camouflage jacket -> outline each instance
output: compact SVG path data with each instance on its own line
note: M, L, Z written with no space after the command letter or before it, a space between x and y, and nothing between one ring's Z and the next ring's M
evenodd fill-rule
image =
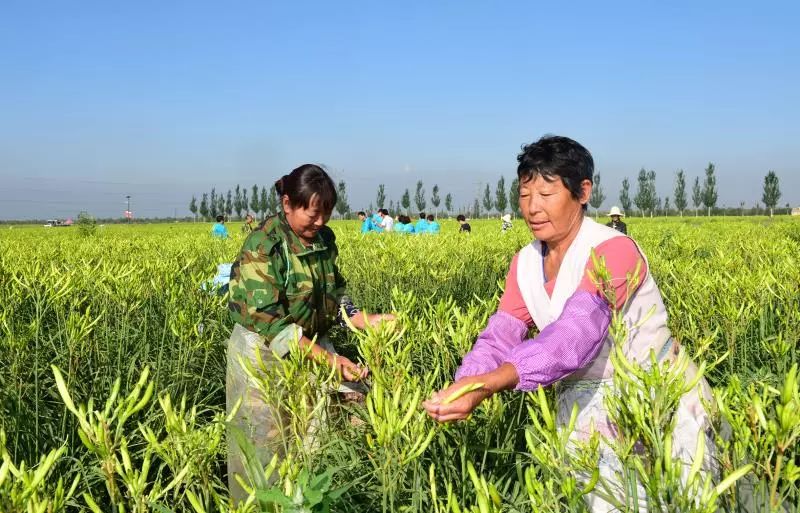
M306 246L290 228L283 213L268 218L246 238L240 253L232 267L229 286L229 310L232 320L250 330L264 336L268 343L288 327L299 326L307 337L323 336L336 320L340 302L347 301L346 282L340 273L336 264L338 252L333 231L325 225L318 233L316 240L311 246Z

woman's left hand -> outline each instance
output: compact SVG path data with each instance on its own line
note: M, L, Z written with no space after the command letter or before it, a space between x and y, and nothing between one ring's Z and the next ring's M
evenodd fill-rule
M370 314L366 315L362 312L358 312L350 318L350 322L358 329L364 329L368 325L373 326L383 321L392 321L396 318L394 314Z
M480 376L472 376L463 378L446 388L433 394L432 398L422 403L429 416L440 422L448 422L466 419L478 405L485 399L492 395L493 392L487 387ZM475 383L480 383L484 385L476 390L467 393L449 403L445 404L445 399L459 391L464 387Z

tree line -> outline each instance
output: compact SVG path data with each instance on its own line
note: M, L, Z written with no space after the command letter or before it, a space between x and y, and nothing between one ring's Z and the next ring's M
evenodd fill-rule
M631 181L625 177L618 197L620 206L627 216L637 213L641 216L668 215L673 212L681 216L691 204L697 217L701 205L709 216L717 209L718 194L715 164L709 163L702 176L695 176L691 191L687 191L687 176L683 169L676 171L673 187L673 195L662 198L656 191L656 171L641 168L637 177L635 194L631 195ZM193 196L188 207L193 215L208 220L220 215L230 218L235 214L240 220L246 212L262 218L278 212L279 200L274 188L255 185L249 190L238 185L232 190L217 194L215 187L208 193L203 193L199 201ZM443 198L439 186L434 184L428 197L422 180L418 180L412 197L409 187L405 189L399 201L388 200L385 184L378 184L374 203L369 204L369 211L386 208L393 213L402 209L408 214L413 203L419 213L428 210L450 214L454 212L453 196L448 192ZM519 180L515 177L507 190L505 178L501 176L496 185L493 194L489 183L485 185L481 197L475 197L473 203L458 207L458 212L477 218L495 212L502 215L511 210L519 218ZM781 196L778 175L770 170L764 178L762 200L765 210L772 215ZM334 210L340 217L347 218L352 214L345 181L341 179L337 185L338 200ZM593 178L593 188L589 203L598 217L600 207L607 198L601 180L601 175L597 172ZM737 208L724 207L720 213L728 214L738 212L745 216L745 206L743 201ZM762 206L758 204L747 210L747 214L759 214Z
M245 215L250 213L257 217L264 217L277 212L279 201L274 187L259 186L254 184L248 194L248 189L237 184L234 190L229 190L225 193L217 193L216 188L212 188L211 192L202 194L199 203L196 196L192 196L189 206L190 211L197 220L198 215L205 220L213 220L219 215L231 218L235 212L237 218L241 219Z
M458 208L457 212L477 217L494 209L503 214L509 206L518 212L518 179L514 180L508 195L506 194L505 181L502 176L497 184L495 194L492 195L489 183L486 186L482 203L476 198L472 206L462 206ZM442 196L440 187L435 183L432 188L430 197L427 196L423 181L418 180L413 195L413 204L417 212L427 211L438 214L442 212L449 214L456 212L454 208L454 199L452 193L447 193ZM390 199L387 204L387 197L385 184L378 184L374 205L370 203L368 210L381 209L385 208L391 212L396 212L402 208L405 213L409 213L412 206L412 194L410 188L405 188L398 203ZM336 206L337 213L341 216L347 215L350 211L350 207L347 201L346 186L342 179L337 186L339 201Z
M699 207L703 207L709 217L717 207L718 195L715 163L709 163L702 176L695 176L691 191L687 191L686 174L682 168L676 172L673 187L672 203L669 195L661 199L656 190L656 172L652 170L640 169L637 179L637 187L635 193L631 198L630 182L627 177L623 179L619 197L619 205L627 215L638 211L640 216L669 215L672 211L682 216L690 205L694 207L695 217L699 214ZM771 169L764 177L762 200L765 209L772 216L781 196L778 175ZM601 205L606 198L602 187L600 175L596 173L589 203L595 210L596 217ZM724 213L736 212L745 215L745 205L742 201L738 208L723 207ZM748 209L748 213L760 213L761 205L757 203L752 209ZM631 210L634 205L637 210Z

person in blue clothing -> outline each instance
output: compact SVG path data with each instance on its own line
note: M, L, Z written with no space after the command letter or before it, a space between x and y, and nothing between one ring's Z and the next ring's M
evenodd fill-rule
M224 223L225 219L223 215L216 215L216 223L212 226L211 233L212 237L221 239L225 239L230 238L226 227Z
M427 230L427 224L426 215L423 211L419 215L419 219L415 225L415 233L425 233Z
M359 211L358 214L359 219L362 221L361 228L362 235L371 231L380 232L383 230L374 223L372 217L368 217L364 211Z
M415 230L410 218L406 215L399 215L394 225L394 231L400 233L414 233Z
M439 223L435 221L434 215L428 213L427 218L427 233L438 234L440 231L440 227Z

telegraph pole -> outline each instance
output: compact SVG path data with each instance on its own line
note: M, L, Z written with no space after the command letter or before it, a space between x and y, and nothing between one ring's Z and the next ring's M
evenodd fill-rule
M130 195L126 195L127 205L126 211L126 215L128 223L130 223L131 219L130 204Z

